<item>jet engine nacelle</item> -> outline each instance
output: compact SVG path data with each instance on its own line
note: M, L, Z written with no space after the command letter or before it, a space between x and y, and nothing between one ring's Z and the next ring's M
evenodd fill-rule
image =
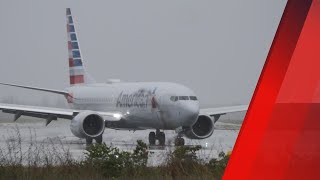
M214 130L214 123L210 116L204 115L199 115L197 120L194 125L193 125L189 127L184 127L184 133L187 138L194 139L203 139L207 138L211 136Z
M71 131L76 137L83 138L94 138L99 136L103 134L105 127L105 123L103 117L96 113L92 111L84 111L82 112L81 112L72 119L70 126Z

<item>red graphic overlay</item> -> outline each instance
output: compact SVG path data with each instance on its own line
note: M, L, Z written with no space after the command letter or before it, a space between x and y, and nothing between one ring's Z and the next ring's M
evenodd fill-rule
M312 104L316 99L320 100L320 86L319 89L320 71L316 71L320 66L319 48L317 56L316 47L320 48L319 44L320 42L319 36L320 12L318 2L315 1L310 9L312 0L289 0L287 4L280 23L257 86L244 122L240 132L223 179L314 179L316 175L320 176L319 156L320 150L320 144L316 140L320 135L320 105ZM315 172L317 168L319 173Z

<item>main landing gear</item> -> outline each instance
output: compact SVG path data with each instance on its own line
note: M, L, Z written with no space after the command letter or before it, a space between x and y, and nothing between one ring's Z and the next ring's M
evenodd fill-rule
M159 145L164 146L165 144L165 134L164 132L160 132L159 128L158 130L157 128L156 132L150 132L149 135L149 143L150 145L154 145L156 144L156 140L160 141L159 142Z
M149 135L149 144L153 146L154 145L156 145L156 140L158 140L160 146L164 146L165 144L165 134L164 132L160 132L159 128L158 130L157 128L156 132L150 132ZM185 141L183 137L180 135L179 134L175 140L175 146L183 146L185 145Z
M98 144L102 144L103 139L101 134L100 136L99 136L95 138L94 138L96 142ZM92 145L93 139L93 138L86 138L86 145L88 146Z
M175 146L184 146L185 145L185 141L183 137L179 136L175 139Z

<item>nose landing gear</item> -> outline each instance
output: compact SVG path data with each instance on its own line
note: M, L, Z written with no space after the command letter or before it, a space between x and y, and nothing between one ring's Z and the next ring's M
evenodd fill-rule
M159 128L158 130L157 128L156 132L150 132L149 135L149 144L151 145L155 145L157 139L159 141L159 145L162 146L166 145L165 144L165 134L164 132L160 132Z

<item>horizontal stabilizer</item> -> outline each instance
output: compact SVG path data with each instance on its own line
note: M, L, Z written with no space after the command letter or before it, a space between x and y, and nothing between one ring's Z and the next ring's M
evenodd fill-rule
M16 87L28 89L41 91L46 92L54 93L56 94L60 94L66 96L68 96L68 92L66 91L57 90L49 89L35 87L27 86L18 85L14 84L2 83L0 81L0 85L2 85Z

